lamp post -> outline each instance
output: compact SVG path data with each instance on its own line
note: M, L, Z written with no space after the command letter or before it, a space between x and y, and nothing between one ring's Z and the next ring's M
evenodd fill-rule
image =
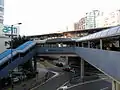
M13 38L13 31L14 25L21 25L23 23L16 23L18 24L11 25L11 61L9 62L12 62L13 56L12 52L14 51L12 51L13 47L13 40L12 42ZM12 90L13 90L14 85L13 85L12 72L11 70L10 74L11 84L12 88L11 86Z
M13 38L13 31L14 25L21 25L23 23L16 23L18 24L11 25L11 61L9 62L11 62L13 57L12 53L13 51L12 52L13 44L13 40L12 42Z

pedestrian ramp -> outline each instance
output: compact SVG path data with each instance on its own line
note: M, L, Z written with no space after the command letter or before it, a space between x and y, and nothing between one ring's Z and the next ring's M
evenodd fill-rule
M36 52L35 47L36 43L33 41L28 41L26 42L15 49L9 49L0 54L0 76L1 78L6 77L9 75L9 71L14 69L15 68L31 59L35 54Z

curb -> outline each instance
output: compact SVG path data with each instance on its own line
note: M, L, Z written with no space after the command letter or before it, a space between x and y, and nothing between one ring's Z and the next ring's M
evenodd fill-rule
M39 86L43 85L50 80L59 75L59 73L53 71L49 71L52 72L54 74L56 75L54 75L50 78L44 82L30 89L30 90L34 90L38 88Z

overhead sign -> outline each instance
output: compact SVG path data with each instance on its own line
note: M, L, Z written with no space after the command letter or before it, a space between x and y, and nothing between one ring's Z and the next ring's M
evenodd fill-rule
M1 30L1 34L4 35L11 35L11 31L12 31L12 35L17 35L18 37L19 33L19 27L17 26L18 27L13 27L6 25L2 27Z
M4 26L5 27L1 30L5 33L9 33L10 34L12 30L13 32L13 34L17 34L17 28L16 27Z

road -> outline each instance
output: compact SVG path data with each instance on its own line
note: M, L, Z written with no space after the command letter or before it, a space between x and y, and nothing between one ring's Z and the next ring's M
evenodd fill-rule
M47 82L39 87L40 88L34 89L37 90L55 90L59 87L64 83L67 81L68 81L69 77L68 78L68 73L60 73L59 75L52 79Z
M55 71L60 73L60 74L52 79L49 80L44 84L33 90L56 90L67 81L69 80L69 73L63 72L61 69L57 68L49 68L49 70ZM111 90L111 83L108 82L104 80L98 80L96 81L92 81L92 82L80 85L77 85L68 89L69 90Z
M67 90L112 90L111 87L111 83L108 82L104 80L95 80L97 81L90 82L85 84L77 85L73 87L72 87L69 89Z

